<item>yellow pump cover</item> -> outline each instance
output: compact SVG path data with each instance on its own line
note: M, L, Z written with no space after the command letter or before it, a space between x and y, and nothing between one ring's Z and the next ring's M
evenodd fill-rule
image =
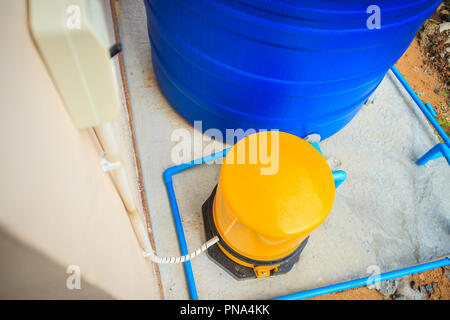
M249 258L260 260L272 260L279 259L294 251L307 236L325 220L332 208L335 194L334 180L330 169L325 159L312 145L300 138L288 133L271 131L256 133L246 137L233 146L227 155L222 166L213 209L215 224L222 238L232 249Z

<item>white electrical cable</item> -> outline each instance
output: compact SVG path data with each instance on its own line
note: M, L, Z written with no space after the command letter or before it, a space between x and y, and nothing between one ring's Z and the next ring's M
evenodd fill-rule
M182 263L186 261L190 260L195 257L207 250L210 247L218 242L219 242L219 237L215 236L193 252L183 256L173 257L162 257L156 256L153 250L149 252L144 252L143 254L145 258L150 257L151 260L156 263L163 264L169 264Z

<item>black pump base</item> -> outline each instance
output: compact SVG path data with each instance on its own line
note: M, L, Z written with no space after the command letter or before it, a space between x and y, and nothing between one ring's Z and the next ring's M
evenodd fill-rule
M204 224L206 239L210 239L217 235L220 239L219 244L229 253L238 259L247 263L259 266L267 266L279 264L277 271L273 270L270 272L270 276L280 275L290 271L299 259L301 253L308 241L309 237L308 237L300 244L298 248L289 255L279 260L267 261L253 260L241 255L229 247L223 240L218 233L213 220L213 210L212 212L214 198L217 186L216 186L210 196L202 206L202 212ZM257 278L253 269L239 264L227 257L217 245L214 245L207 249L207 256L237 280L244 280Z

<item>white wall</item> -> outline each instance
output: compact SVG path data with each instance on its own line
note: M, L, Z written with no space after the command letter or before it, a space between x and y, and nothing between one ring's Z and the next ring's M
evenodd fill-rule
M42 255L51 262L41 264L40 272L46 273L63 272L68 265L77 265L81 267L82 289L95 287L85 296L103 298L109 295L116 298L160 298L159 284L152 263L143 259L124 207L109 176L101 170L99 157L100 149L91 129L79 130L74 127L29 34L26 0L2 1L0 11L0 36L3 48L0 54L0 96L2 100L0 108L0 227L12 242L23 248L20 259L11 256L14 246L0 249L0 260L12 259L18 263L0 264L0 284L7 278L11 291L4 288L0 293L3 298L17 297L17 292L23 292L23 297L52 297L45 288L64 288L66 275L44 276L48 281L35 286L26 280L37 275L30 273L34 268L24 268L23 264L33 265L36 261L35 254ZM63 268L51 268L52 263ZM128 154L133 150L128 144ZM123 125L127 119L119 119ZM121 117L127 116L122 112Z

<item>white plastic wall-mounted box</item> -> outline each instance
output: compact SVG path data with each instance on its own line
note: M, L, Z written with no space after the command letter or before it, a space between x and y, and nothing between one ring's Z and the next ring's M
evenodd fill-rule
M120 102L115 75L110 57L109 48L112 44L108 42L107 22L104 7L104 0L29 0L29 15L30 29L38 49L74 123L79 128L91 127L116 119L120 106Z

